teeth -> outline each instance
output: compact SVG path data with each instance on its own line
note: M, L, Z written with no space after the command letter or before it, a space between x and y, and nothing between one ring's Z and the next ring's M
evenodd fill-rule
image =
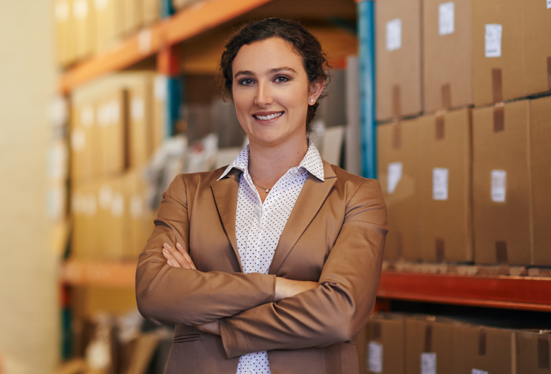
M266 116L255 115L256 118L262 120L270 120L277 117L281 116L284 113L282 112L278 113L277 113Z

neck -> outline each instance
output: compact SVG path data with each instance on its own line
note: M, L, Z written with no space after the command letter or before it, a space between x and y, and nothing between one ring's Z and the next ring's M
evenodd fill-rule
M249 164L249 173L256 184L266 188L270 188L291 168L298 166L306 154L308 149L307 139L305 135L304 138L294 142L288 142L272 147L250 143Z

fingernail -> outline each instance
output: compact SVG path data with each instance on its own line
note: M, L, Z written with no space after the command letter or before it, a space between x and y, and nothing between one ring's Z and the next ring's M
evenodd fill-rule
M171 247L168 243L164 243L163 246L165 248L170 249Z
M182 250L184 248L178 243L177 242L176 247L180 250Z
M168 252L166 248L163 248L162 253L163 251L163 253L168 255Z

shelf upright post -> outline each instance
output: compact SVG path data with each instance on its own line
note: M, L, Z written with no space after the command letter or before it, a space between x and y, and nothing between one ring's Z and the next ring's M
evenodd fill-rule
M375 98L375 1L371 0L357 0L358 28L359 47L360 105L360 122L362 138L362 175L367 178L377 178L377 164Z
M180 119L180 108L183 95L183 78L181 73L180 52L179 46L171 45L165 45L161 47L157 57L157 71L166 78L166 86L162 88L165 90L166 97L165 112L165 137L172 137L176 132L176 128L177 124ZM172 4L172 0L161 0L160 4L161 8L161 14L162 18L166 19L170 17L174 14L174 9Z

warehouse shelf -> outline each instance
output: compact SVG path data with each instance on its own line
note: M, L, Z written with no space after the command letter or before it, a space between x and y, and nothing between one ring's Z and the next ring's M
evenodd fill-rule
M135 283L135 275L137 263L132 261L124 262L105 262L77 260L68 260L63 263L61 275L61 281L67 285L76 286L94 286L120 288L133 288Z
M383 271L380 280L377 297L382 300L392 299L399 300L484 307L540 311L551 312L551 278L522 276L476 276L449 274L424 274L389 271ZM98 262L74 260L69 260L64 264L62 272L62 281L66 284L74 286L134 287L134 282L136 266L136 262Z
M335 19L342 20L350 20L355 18L356 7L352 1L310 0L299 2L288 0L211 0L199 2L188 8L132 36L110 49L77 64L63 73L59 82L59 90L63 93L68 93L76 87L84 83L100 77L106 74L122 70L140 62L147 58L199 35L204 34L217 27L230 21L237 23L245 16L249 19L272 16L289 17L293 18L300 17L310 20Z
M551 312L551 278L545 278L517 276L476 276L449 274L423 274L388 271L383 271L380 280L377 296L381 299L389 299L470 306L539 311Z

